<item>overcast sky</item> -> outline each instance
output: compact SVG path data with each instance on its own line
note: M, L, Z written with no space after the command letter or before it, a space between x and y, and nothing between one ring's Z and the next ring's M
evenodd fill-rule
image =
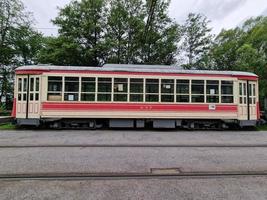
M254 16L263 15L261 14L267 15L267 0L185 0L171 0L170 10L169 8L170 16L173 18L179 23L183 23L188 13L191 12L201 13L207 16L211 21L210 27L213 27L213 32L217 33L223 28L232 28L240 24L249 17ZM58 7L63 7L67 4L72 0L22 0L26 7L27 11L32 12L36 22L35 27L46 35L57 35L57 28L51 23L51 19L55 18L58 13Z

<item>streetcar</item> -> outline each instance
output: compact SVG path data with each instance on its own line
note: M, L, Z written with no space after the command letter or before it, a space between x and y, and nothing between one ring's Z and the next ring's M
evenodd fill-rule
M16 68L15 75L14 104L12 114L17 126L47 126L53 128L83 128L94 129L103 127L112 128L177 128L198 129L227 128L231 126L246 127L255 126L260 116L258 90L258 75L248 72L226 71L194 70L185 70L175 66L116 64L107 64L101 67L61 66L43 65L23 66Z

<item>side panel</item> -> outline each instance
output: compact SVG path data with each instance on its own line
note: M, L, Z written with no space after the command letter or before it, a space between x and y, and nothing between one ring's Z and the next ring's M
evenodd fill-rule
M118 103L66 103L44 102L41 107L42 113L43 118L57 117L78 118L141 118L182 118L189 118L193 119L195 118L208 119L212 118L217 119L237 119L238 115L236 105L218 105L211 107L207 104L152 104Z

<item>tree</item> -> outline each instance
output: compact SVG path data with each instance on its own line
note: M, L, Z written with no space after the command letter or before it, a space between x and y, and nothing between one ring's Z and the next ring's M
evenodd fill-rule
M183 36L183 41L181 44L181 48L183 51L188 61L184 64L184 67L188 69L195 68L201 68L205 67L202 59L207 55L210 49L212 42L211 28L207 27L210 21L204 16L200 14L198 14L190 13L188 16L186 21L182 28Z
M8 100L12 98L13 90L13 81L14 67L18 65L34 63L36 58L36 54L40 47L40 41L42 36L34 30L31 26L32 22L30 14L25 12L23 4L20 0L0 0L0 76L2 76L0 83L0 101L6 99L7 108L10 101Z
M35 64L37 61L37 55L42 47L43 39L43 35L38 32L28 25L23 25L15 29L14 27L14 29L11 34L14 42L14 48L16 56L16 65L26 65Z
M110 49L109 53L108 62L115 63L138 63L137 57L140 57L140 39L142 36L142 32L144 29L144 19L145 15L144 10L144 6L142 0L111 0L110 5L110 10L108 14L107 27L107 35L106 40L109 45Z
M172 64L176 62L176 56L178 52L177 45L180 39L180 29L179 25L174 22L168 15L168 10L170 2L169 0L147 0L145 8L146 8L146 15L145 20L146 18L145 28L141 39L142 49L141 57L142 63L151 64Z
M3 65L7 65L11 63L12 63L12 59L15 53L13 46L14 44L11 37L13 31L15 27L19 27L21 24L25 24L24 17L23 8L23 4L19 1L0 0L0 62L1 68Z
M77 46L77 52L74 52L76 56L79 52L81 55L80 60L78 60L72 64L79 65L82 63L82 65L94 66L98 66L104 63L106 59L107 53L104 37L105 37L106 17L106 0L85 0L79 1L75 0L68 5L61 9L59 15L59 16L52 22L59 27L59 36L64 38L65 46Z
M213 60L213 64L212 68L214 69L221 70L235 70L236 66L237 55L237 51L244 42L243 43L244 37L244 31L239 28L234 28L236 29L226 30L222 30L219 34L215 39L214 43L211 49L211 57Z
M234 29L226 30L222 30L220 34L216 38L210 52L212 60L214 64L214 69L223 70L232 70L247 71L255 73L259 76L260 90L260 95L261 103L264 97L267 96L267 43L267 17L257 17L249 19L240 27Z
M51 64L58 65L76 65L80 66L84 64L83 61L84 57L83 56L83 49L81 49L80 45L71 39L67 37L63 36L58 36L60 37L45 37L43 40L43 45L39 53L38 54L38 59L39 63Z

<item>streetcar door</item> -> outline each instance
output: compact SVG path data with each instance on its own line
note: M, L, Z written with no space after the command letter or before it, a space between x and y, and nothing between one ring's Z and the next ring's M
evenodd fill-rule
M248 85L249 85L248 89L248 93L249 109L249 120L256 120L257 118L257 113L256 96L256 81L248 81Z
M257 116L256 96L256 81L253 81L244 80L240 81L239 82L239 110L238 108L239 115L239 119L242 120L256 120Z
M28 96L29 94L28 108L27 113L28 111L28 118L39 118L40 114L39 112L40 102L40 77L35 75L30 75L29 78L29 91Z
M27 103L27 99L28 81L28 77L25 75L21 75L17 76L16 82L17 84L17 93L16 102L17 100L16 117L19 118L26 118Z

